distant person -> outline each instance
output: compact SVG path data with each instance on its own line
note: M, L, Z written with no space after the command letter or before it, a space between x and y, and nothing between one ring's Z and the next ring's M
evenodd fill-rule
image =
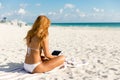
M49 51L49 49L48 40L49 42L48 35L49 37L48 33L48 29L50 25L50 21L46 16L42 15L40 16L38 16L32 27L28 32L25 38L26 40L27 47L27 51L24 64L24 68L27 72L34 73L41 73L49 71L63 64L65 60L65 57L63 55L57 56L53 56Z

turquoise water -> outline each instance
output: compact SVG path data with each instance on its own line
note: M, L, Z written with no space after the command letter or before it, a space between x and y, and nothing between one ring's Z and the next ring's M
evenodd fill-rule
M51 26L58 27L107 27L116 28L120 28L120 22L110 22L106 23L51 23ZM31 23L27 25L33 25Z

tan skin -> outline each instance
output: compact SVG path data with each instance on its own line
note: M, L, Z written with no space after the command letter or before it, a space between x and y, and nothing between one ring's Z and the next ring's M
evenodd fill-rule
M43 51L43 55L46 57L41 58L42 54L42 52L40 51L31 50L31 54L28 56L26 53L25 62L25 63L30 64L34 64L39 62L43 62L37 66L33 71L32 73L41 73L49 71L63 64L65 60L65 57L63 55L59 56L55 56L51 55L50 51L49 53L48 39L48 35L43 41L42 43L43 47L41 50ZM33 48L40 49L39 40L35 35L31 40L31 43L26 46Z

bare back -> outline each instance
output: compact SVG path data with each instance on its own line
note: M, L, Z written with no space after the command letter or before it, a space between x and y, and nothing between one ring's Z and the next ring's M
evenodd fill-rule
M25 59L25 63L30 64L34 64L42 61L40 55L41 57L41 54L42 50L41 52L39 41L37 37L33 37L31 40L31 41L28 45L27 43L27 48L30 48L31 50L29 55L27 50L27 53Z

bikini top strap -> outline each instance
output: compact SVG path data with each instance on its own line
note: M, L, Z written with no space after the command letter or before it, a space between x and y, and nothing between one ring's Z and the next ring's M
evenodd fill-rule
M31 50L38 51L39 51L39 49L27 47L27 53L30 54L31 52Z
M32 45L30 43L28 47L27 48L27 53L30 54L31 52L31 50L38 51L39 51L41 50L37 48L33 48L29 47L30 46ZM40 44L39 42L39 46L40 48Z

